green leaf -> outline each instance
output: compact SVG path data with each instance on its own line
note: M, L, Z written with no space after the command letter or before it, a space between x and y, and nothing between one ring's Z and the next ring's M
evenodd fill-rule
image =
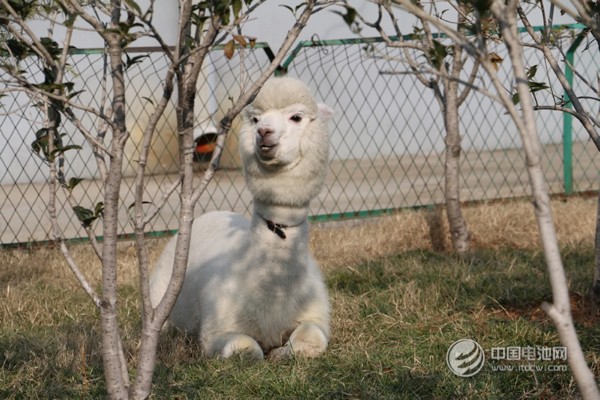
M198 27L198 29L202 29L202 26L203 28L205 21L209 18L206 16L201 16L195 13L191 15L191 17L192 23Z
M440 70L444 62L444 60L450 53L450 47L443 44L437 40L433 40L433 46L429 49L428 54L428 59L431 65L438 70Z
M146 100L148 102L152 105L154 106L154 102L151 98L147 97L142 97L142 99Z
M78 95L84 92L85 92L85 90L82 90L74 92L70 93L67 97L70 99L73 98Z
M489 12L490 8L491 8L492 0L469 0L471 1L467 1L467 3L471 3L476 10L477 10L480 15L482 15L488 12Z
M42 128L35 133L36 138L31 144L31 148L33 152L39 155L42 155L47 158L48 152L48 128Z
M517 105L520 101L520 97L518 93L519 92L512 94L512 101L514 105Z
M52 57L53 59L57 59L59 55L60 55L62 50L59 46L57 42L52 39L48 37L43 37L39 39L41 40L40 41L43 46Z
M74 88L74 82L65 82L62 84L64 88L65 88L67 92L72 92Z
M93 222L96 218L93 211L80 206L74 206L73 209L77 217L84 227L90 227Z
M537 65L535 65L527 69L527 76L528 80L531 80L535 75L537 71Z
M62 118L60 113L62 110L62 106L61 104L51 103L49 108L48 106L48 119L53 122L55 127L58 128L62 122Z
M234 19L238 17L241 11L242 7L242 1L240 0L233 0L232 3L232 7L233 15Z
M38 5L39 5L37 1L25 1L19 0L15 1L13 0L8 2L15 12L24 20L29 19L36 13ZM6 12L4 6L0 6L0 10Z
M346 13L343 13L339 11L332 10L331 12L332 12L341 16L344 22L350 27L356 22L357 13L356 9L350 6L345 6Z
M132 57L129 57L128 53L126 52L125 51L126 61L124 65L126 71L127 70L132 66L141 62L145 58L149 57L149 55L140 55Z
M70 13L68 9L63 5L61 1L56 1L58 2L52 2L54 3L60 8L62 13L65 15L65 19L63 22L64 25L68 27L72 27L78 15L75 13ZM46 10L47 13L51 13L53 11L49 10Z
M30 47L25 43L15 39L11 38L6 40L5 43L8 48L12 54L17 60L21 60L28 56L30 52Z
M207 1L202 1L200 2L192 5L192 9L191 7L192 12L204 11L205 9L209 8L209 5Z
M66 146L57 148L53 150L51 155L54 157L57 155L61 155L65 153L66 151L71 150L81 150L82 148L81 146L75 145L68 145Z
M103 202L100 202L95 205L94 211L88 209L81 206L74 206L73 209L77 217L80 221L84 227L90 227L93 222L97 219L103 216L104 206Z
M104 203L102 202L100 202L96 204L95 208L95 212L94 214L96 218L103 216L104 207Z
M539 82L529 81L528 84L531 92L533 93L539 91L544 90L549 88L550 87L543 82Z
M140 15L142 14L142 11L140 7L135 1L131 0L124 0L127 6L132 9L136 11L137 14Z
M230 21L231 13L230 9L231 1L218 0L216 1L214 0L210 2L212 15L219 17L223 25L229 25Z
M537 82L529 81L528 84L531 93L534 93L543 90L550 88L545 83L541 82ZM514 105L517 105L520 101L520 97L518 93L519 92L517 92L512 95L512 101Z
M78 184L84 180L83 178L77 178L73 177L69 179L69 181L63 186L70 191L72 191Z
M411 40L419 40L422 38L423 34L423 29L417 26L414 26L413 28L413 32L409 35Z
M294 10L291 6L283 5L279 5L279 6L287 9L293 14L294 14ZM339 12L335 12L337 13L341 15L341 13Z

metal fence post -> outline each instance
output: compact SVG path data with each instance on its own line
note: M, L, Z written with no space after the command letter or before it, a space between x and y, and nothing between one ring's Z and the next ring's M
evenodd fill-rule
M573 116L567 112L563 112L563 176L564 194L569 195L573 193L573 170L572 147L572 125ZM565 76L571 88L573 84L573 71L572 67L574 64L574 49L572 45L566 53ZM565 104L565 108L572 109L572 104L568 95L565 90L563 97Z
M573 143L573 115L567 112L563 112L563 175L564 195L571 195L573 192L573 151L572 147ZM583 30L576 38L566 53L565 72L565 76L571 88L573 87L573 79L574 75L573 71L575 60L575 52L585 36ZM563 97L565 104L565 108L572 109L572 104L568 95L565 90Z

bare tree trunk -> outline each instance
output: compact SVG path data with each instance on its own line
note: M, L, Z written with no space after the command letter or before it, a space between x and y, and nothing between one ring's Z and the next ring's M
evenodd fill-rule
M120 38L113 36L108 43L108 49L113 88L113 98L112 105L115 129L113 130L112 153L107 179L104 188L103 244L102 249L102 296L100 307L102 334L102 349L105 378L109 396L114 399L128 398L127 391L129 384L127 369L124 358L119 327L117 319L117 253L119 195L122 178L123 152L127 133L125 125L125 93L124 76Z
M445 143L446 147L445 156L445 192L446 210L453 248L459 254L463 254L467 252L469 248L469 236L466 222L462 213L460 197L460 172L461 136L459 130L458 107L458 82L454 80L447 80L445 95L444 120L446 131Z
M429 234L430 241L432 246L432 250L438 252L442 252L446 251L446 235L444 222L443 207L442 205L435 205L428 209L426 216L426 221L428 226Z
M459 97L459 83L464 66L462 45L453 41L452 50L452 61L448 77L444 81L444 121L446 132L445 143L446 147L445 156L445 189L446 209L453 248L458 254L463 255L469 250L469 234L466 222L462 213L460 197L460 157L462 152L459 119L459 108L471 91L467 84L462 93ZM459 3L459 12L457 24L457 30L464 34L466 18L468 11L465 3ZM475 64L469 80L473 82L475 74L479 64Z
M458 90L464 65L462 47L456 42L450 47L441 44L431 28L431 23L435 24L420 2L408 1L377 2L379 15L375 22L369 22L359 14L356 15L364 24L377 30L388 46L403 49L405 59L417 80L433 91L442 111L445 130L445 151L444 198L453 249L461 255L469 250L469 236L466 222L462 213L460 197L460 169L461 139L459 127L459 107L469 94L471 85L474 81L479 64L475 63L467 84L460 95ZM401 6L417 17L421 21L422 31L420 37L421 45L402 40L402 30L391 5ZM466 17L469 12L466 3L458 3L457 31L463 33L466 26ZM396 37L390 37L381 23L385 12L394 28ZM411 54L410 49L422 52L430 65L425 69ZM447 63L446 56L453 54L452 63ZM432 242L433 248L439 248L439 243Z
M503 0L494 0L491 9L499 23L503 39L508 49L522 109L521 116L517 113L514 106L505 103L519 130L526 156L526 163L533 194L533 202L553 294L553 304L545 303L541 306L551 318L556 326L562 343L566 346L568 353L568 361L583 398L588 399L599 399L600 395L594 377L587 364L575 330L571 313L568 284L561 258L551 210L548 192L541 165L541 156L542 152L536 127L533 104L523 61L522 48L519 39L516 24L516 9L519 1L512 0L505 4Z

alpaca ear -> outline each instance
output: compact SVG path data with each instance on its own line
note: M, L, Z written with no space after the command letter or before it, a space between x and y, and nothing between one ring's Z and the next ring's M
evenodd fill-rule
M257 113L255 108L251 105L247 105L243 110L241 114L242 118L246 120L246 121L250 121L255 114Z
M334 109L323 103L318 103L317 106L317 116L319 119L326 120L330 119L334 114L335 113Z

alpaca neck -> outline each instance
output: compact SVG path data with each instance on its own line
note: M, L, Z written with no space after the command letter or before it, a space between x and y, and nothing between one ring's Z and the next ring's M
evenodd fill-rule
M273 297L273 288L283 287L305 275L309 260L308 232L309 228L307 219L308 207L299 207L276 206L255 201L250 230L250 253L256 262L251 264L255 278L256 294L266 293L269 297ZM270 224L277 225L277 227L270 226Z
M307 224L308 210L308 206L298 207L294 207L268 204L255 199L254 204L254 210L253 223L255 218L262 219L265 223L270 221L278 225L287 226L288 228L297 227L304 224Z
M290 260L298 260L303 261L308 255L308 207L294 207L268 204L255 200L251 226L252 236L252 245L256 250L263 248L268 258L278 259L282 262L287 262Z

